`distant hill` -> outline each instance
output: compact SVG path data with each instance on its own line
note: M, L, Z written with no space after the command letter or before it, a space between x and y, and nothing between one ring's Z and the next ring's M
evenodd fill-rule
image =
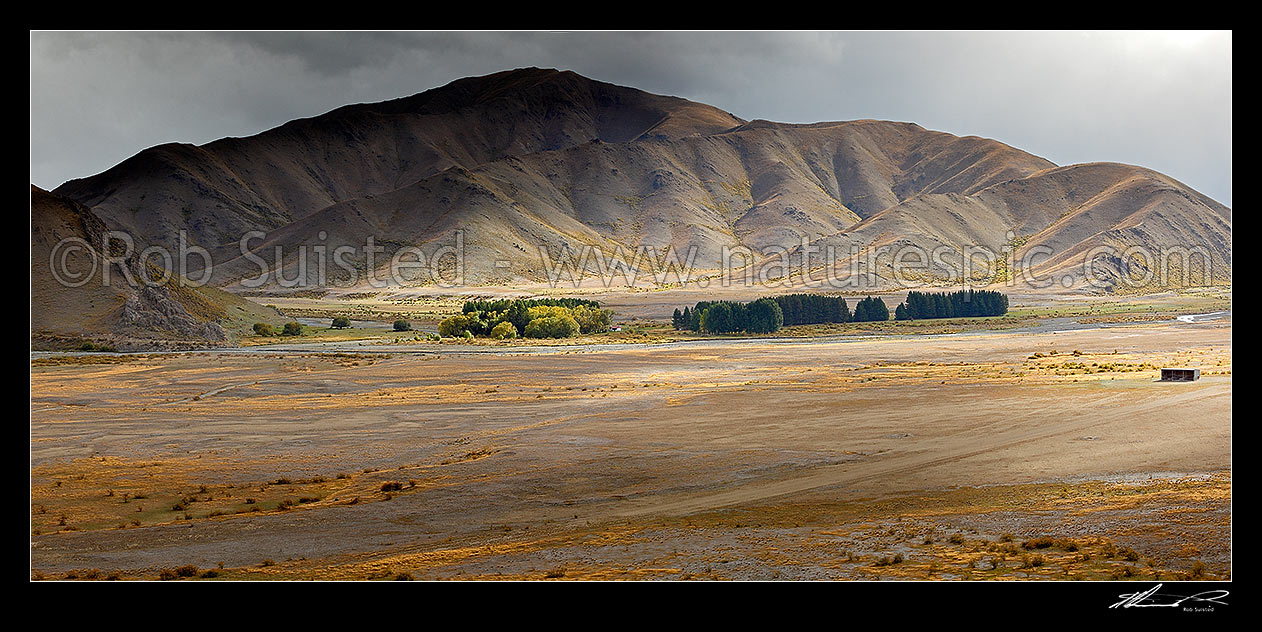
M180 231L216 254L215 282L228 287L259 272L257 266L238 256L240 235L253 229L268 234L251 245L270 255L279 246L290 271L298 264L291 251L299 244L361 247L370 236L389 253L408 245L431 251L452 242L460 230L466 254L465 283L507 285L544 279L538 248L577 251L585 246L632 251L639 245L695 251L698 270L718 268L725 246L800 251L803 241L844 254L892 245L1015 248L1019 257L1035 248L1051 248L1054 254L1033 259L1040 274L1068 275L1081 285L1080 257L1097 246L1131 247L1199 246L1207 250L1220 280L1230 276L1230 209L1159 173L1128 165L1088 164L1063 167L995 140L930 131L912 123L867 120L803 125L743 120L711 106L587 79L571 72L531 68L460 80L415 96L379 103L347 106L314 118L298 120L251 137L223 139L201 146L171 144L148 149L103 173L63 184L54 192L87 205L110 227L127 230L149 243L172 243ZM1102 262L1113 276L1129 272L1125 261ZM889 266L878 266L873 285L889 284ZM929 274L924 283L947 282Z
M108 284L102 282L101 266L97 262L94 275L85 283L62 284L53 274L49 265L60 264L64 254L67 271L82 273L93 268L93 255L84 250L59 250L53 260L57 244L71 237L98 250L108 227L85 206L31 186L31 333L33 346L38 349L72 348L86 341L125 350L231 344L235 336L256 322L278 323L283 317L276 311L212 287L195 288L171 283L154 287L127 282L124 270L113 266ZM138 280L142 264L135 255L124 258L125 271ZM125 253L117 250L109 256L122 258ZM161 274L151 273L150 278L161 279Z

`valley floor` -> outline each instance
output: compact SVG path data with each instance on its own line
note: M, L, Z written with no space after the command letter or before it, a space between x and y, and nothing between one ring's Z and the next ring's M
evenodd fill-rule
M1227 577L1231 571L1231 318L1200 322L1142 322L1068 331L822 340L799 344L738 340L662 346L568 347L545 352L325 353L249 351L33 359L31 371L32 573L37 577L157 578L164 568L223 578L658 578L665 579L1082 578ZM1203 379L1186 385L1154 382L1159 366L1201 366Z

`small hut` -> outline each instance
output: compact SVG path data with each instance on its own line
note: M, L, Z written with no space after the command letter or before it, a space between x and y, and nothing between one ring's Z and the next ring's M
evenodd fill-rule
M1186 382L1195 381L1200 378L1200 370L1196 368L1161 368L1161 381L1178 382Z

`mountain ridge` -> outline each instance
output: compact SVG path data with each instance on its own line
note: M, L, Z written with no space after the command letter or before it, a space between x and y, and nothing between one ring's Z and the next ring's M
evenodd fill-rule
M249 229L267 231L266 248L304 244L359 245L372 235L393 244L437 248L461 229L474 263L509 262L505 267L472 266L470 282L508 285L541 279L536 248L694 248L711 269L725 248L791 249L807 241L852 247L859 236L873 243L898 241L926 246L972 244L996 249L1025 238L1024 253L1036 246L1053 247L1059 265L1088 250L1085 240L1157 246L1182 239L1205 243L1216 266L1230 276L1230 209L1166 176L1133 166L1059 165L996 140L927 130L917 124L868 119L798 124L742 119L711 106L588 79L570 71L530 68L460 79L433 90L377 103L349 105L247 137L222 139L200 146L169 144L151 148L96 176L69 181L53 191L89 205L107 223L153 243L169 242L181 230L217 255L216 284L233 285L248 273L236 243ZM1155 223L1148 231L1124 223L1127 208ZM1087 189L1106 196L1090 204L1078 199Z

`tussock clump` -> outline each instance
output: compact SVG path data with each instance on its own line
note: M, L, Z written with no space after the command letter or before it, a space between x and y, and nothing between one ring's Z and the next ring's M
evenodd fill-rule
M903 555L900 553L893 556L883 556L873 562L873 566L881 567L894 565L902 563L904 559Z
M1021 567L1029 569L1042 567L1046 560L1040 555L1023 555L1021 559L1022 561Z
M1056 541L1052 537L1043 536L1027 540L1022 543L1022 548L1029 550L1050 548L1056 545Z

